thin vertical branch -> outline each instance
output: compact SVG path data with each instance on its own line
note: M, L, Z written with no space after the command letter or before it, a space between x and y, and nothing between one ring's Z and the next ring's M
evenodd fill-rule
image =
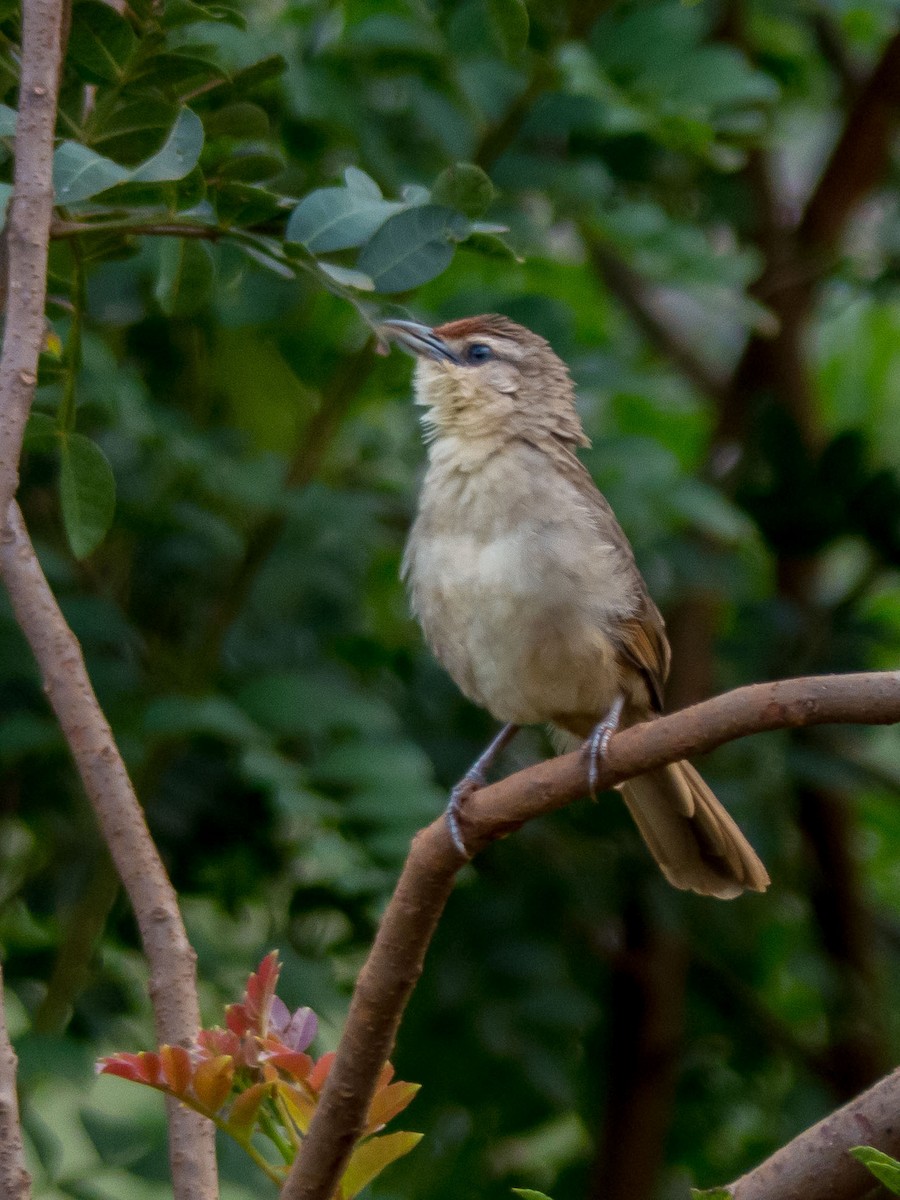
M2 969L0 967L0 1195L6 1200L29 1200L31 1193L31 1179L25 1165L16 1091L17 1060L10 1041L6 1025L3 998Z
M18 467L23 437L37 376L38 360L44 337L49 230L53 203L52 171L53 143L62 48L63 0L31 0L23 6L23 25L20 93L15 146L14 185L6 233L8 264L7 310L0 362L0 522L5 517L18 485Z
M172 1043L190 1042L199 1026L194 953L188 941L174 891L154 845L122 759L90 683L78 641L66 623L39 564L15 498L23 436L37 378L38 360L44 337L48 247L53 204L52 161L58 86L63 52L62 30L65 19L63 0L29 0L23 6L21 82L13 192L7 236L7 308L0 369L0 575L9 593L13 610L38 663L46 692L58 719L114 861L134 909L150 969L150 988L160 1040ZM217 1193L214 1130L208 1121L178 1105L169 1108L170 1154L176 1200L213 1200ZM14 1058L8 1057L4 1077L14 1087ZM15 1135L3 1133L2 1145Z

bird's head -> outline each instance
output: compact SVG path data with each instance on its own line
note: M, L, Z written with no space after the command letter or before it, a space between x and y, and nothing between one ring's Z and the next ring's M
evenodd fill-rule
M429 438L453 437L465 439L505 440L516 436L553 437L571 444L588 445L574 403L574 390L567 368L545 339L505 317L491 314L458 320L433 328L410 321L390 320L379 326L384 337L397 343L416 358L415 386L416 402L426 409L423 421Z

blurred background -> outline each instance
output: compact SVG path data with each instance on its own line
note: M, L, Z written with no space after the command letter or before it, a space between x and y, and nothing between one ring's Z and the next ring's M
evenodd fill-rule
M214 1024L265 951L281 948L284 999L320 1013L319 1051L336 1044L352 985L415 830L430 820L494 729L431 660L408 613L397 571L424 457L405 356L376 357L367 322L382 311L435 321L496 310L539 330L571 366L592 448L583 457L628 532L673 644L670 709L748 682L798 674L896 667L900 650L900 226L895 124L900 118L900 5L894 0L725 0L388 2L140 0L123 9L75 3L59 133L128 168L158 152L184 103L203 121L203 153L186 179L85 198L52 245L50 328L20 498L44 565L76 634L177 889L199 958L204 1019ZM379 1198L506 1197L510 1185L607 1200L672 1200L735 1177L895 1065L900 1057L900 805L896 731L835 728L769 735L727 745L701 767L768 864L771 891L725 904L672 891L657 872L615 796L575 805L488 849L459 880L399 1037L398 1075L424 1086L402 1121L426 1139L373 1186ZM96 1055L155 1044L136 930L5 598L0 601L0 936L36 1195L147 1200L167 1194L162 1099L122 1081L92 1076ZM304 195L353 183L402 207L439 202L483 222L421 238L408 277L390 278L373 237L332 247L305 210L291 251L284 222ZM238 1152L222 1146L227 1197L275 1193ZM2 99L15 105L17 12L0 5ZM537 729L505 755L505 772L551 752ZM205 221L203 237L164 237L164 224ZM50 429L68 430L62 493Z

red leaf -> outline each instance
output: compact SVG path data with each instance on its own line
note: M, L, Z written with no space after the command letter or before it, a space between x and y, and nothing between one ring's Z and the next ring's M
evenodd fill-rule
M223 1055L228 1055L234 1058L238 1056L240 1048L240 1042L238 1037L233 1031L216 1027L209 1029L200 1029L197 1040L198 1046L211 1057L217 1057Z
M395 1070L390 1062L386 1062L383 1067L376 1083L376 1092L388 1086L393 1078Z
M161 1086L161 1066L159 1054L149 1052L143 1052L136 1054L124 1052L98 1060L99 1072L117 1076L151 1086Z
M165 1045L160 1048L160 1056L162 1067L162 1072L167 1088L174 1096L181 1097L185 1095L191 1081L193 1066L188 1052L183 1046L171 1046Z
M420 1088L419 1084L398 1081L376 1092L369 1109L365 1133L374 1133L400 1112L407 1107Z
M229 1031L240 1037L247 1033L253 1023L247 1012L244 1004L235 1003L226 1007L225 1014L226 1022Z
M328 1076L335 1058L335 1052L328 1052L322 1056L314 1065L308 1077L307 1082L315 1092L319 1092Z
M313 1059L305 1053L291 1050L272 1038L267 1038L260 1056L262 1061L275 1067L298 1080L306 1080L313 1067Z
M209 1113L216 1113L226 1101L231 1091L234 1075L234 1059L227 1055L223 1055L218 1057L204 1060L199 1063L194 1071L193 1084L194 1095Z
M264 1037L267 1032L270 1008L280 973L277 951L272 951L263 958L256 972L249 977L246 988L244 1000L244 1009L251 1026L259 1036Z

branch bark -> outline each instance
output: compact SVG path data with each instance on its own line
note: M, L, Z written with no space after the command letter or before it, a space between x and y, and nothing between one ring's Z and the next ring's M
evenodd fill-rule
M200 1024L195 967L196 957L183 926L176 896L151 836L113 735L94 693L77 640L66 623L39 564L17 504L12 503L0 545L0 574L9 594L15 616L26 637L39 666L45 690L74 759L102 833L133 907L150 969L149 987L160 1042L185 1045L194 1039ZM205 1118L179 1105L169 1106L170 1156L176 1200L211 1200L217 1195L214 1128Z
M6 1024L3 1000L2 968L0 968L0 1195L6 1200L29 1200L31 1193L31 1177L26 1169L19 1117L16 1088L17 1060L10 1041Z
M59 76L62 57L63 0L32 0L23 6L20 94L15 144L14 185L6 233L8 262L7 307L0 365L0 522L6 513L18 487L18 466L26 423L37 378L38 360L44 337L48 242L53 200L52 163Z
M753 1170L727 1188L733 1200L865 1200L886 1194L865 1168L848 1154L849 1149L861 1144L872 1145L896 1157L900 1150L900 1073L898 1069L853 1100L798 1136Z
M150 989L160 1041L175 1043L191 1041L200 1026L194 955L182 923L176 896L151 838L122 759L90 683L79 644L63 618L36 556L15 498L23 435L37 379L38 360L44 337L48 247L53 204L52 161L64 14L62 0L28 0L23 7L20 101L15 150L14 188L7 234L8 267L7 310L0 365L0 572L18 621L38 662L47 695L55 712L136 915L150 967ZM214 1129L203 1117L174 1104L169 1109L170 1157L177 1200L212 1200L217 1194ZM14 1059L5 1055L4 1086L14 1086ZM2 1131L0 1146L10 1145L15 1158L15 1132ZM5 1104L4 1119L15 1113Z
M461 865L442 817L416 835L395 893L383 917L375 942L358 980L336 1058L303 1149L282 1190L282 1200L329 1200L363 1123L379 1072L390 1054L403 1011L422 970L425 954ZM771 730L834 723L890 724L900 722L900 672L877 672L854 675L805 678L744 687L669 716L628 729L612 739L598 788L609 788L627 778L678 759L700 755L736 738ZM472 854L534 818L553 811L588 793L585 761L579 752L533 766L472 795L464 812L465 838Z

